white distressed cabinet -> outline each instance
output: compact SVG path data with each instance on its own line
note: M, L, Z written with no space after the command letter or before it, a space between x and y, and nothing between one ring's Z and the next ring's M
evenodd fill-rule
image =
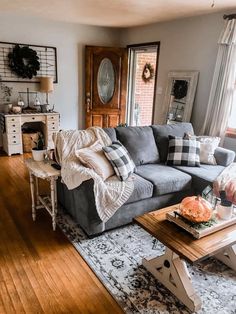
M22 126L26 123L32 123L41 122L40 128L43 132L45 139L45 146L50 149L54 149L54 144L52 138L53 133L59 131L60 117L59 113L55 112L50 113L37 113L9 114L1 114L1 127L3 134L3 149L9 156L13 154L23 154L22 135Z

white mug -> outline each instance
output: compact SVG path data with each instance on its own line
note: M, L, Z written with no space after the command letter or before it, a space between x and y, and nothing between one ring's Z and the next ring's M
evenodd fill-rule
M233 212L233 206L224 206L219 204L218 206L217 204L217 213L220 219L225 220L230 220L232 216Z

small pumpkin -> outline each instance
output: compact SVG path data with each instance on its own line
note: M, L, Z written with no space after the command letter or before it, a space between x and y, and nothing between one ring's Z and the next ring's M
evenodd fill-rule
M183 199L180 205L180 214L185 218L190 221L195 223L199 223L206 222L210 220L212 216L212 205L207 201L201 197L199 196L190 196L192 197L187 197Z

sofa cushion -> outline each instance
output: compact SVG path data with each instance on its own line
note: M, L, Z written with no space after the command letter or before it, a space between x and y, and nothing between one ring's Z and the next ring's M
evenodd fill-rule
M134 185L134 189L130 197L126 203L131 203L139 201L144 199L151 198L153 194L153 184L149 181L148 181L136 174L133 174L132 176L134 180L133 179Z
M116 129L117 137L127 149L131 156L136 166L151 163L159 163L159 155L151 127L145 126L143 127L117 127Z
M117 141L116 132L114 128L105 128L103 129L110 138L112 142L115 141Z
M168 152L169 139L168 138L169 135L180 137L184 137L185 133L194 134L193 128L191 123L175 123L177 124L161 125L152 125L151 127L153 130L154 137L157 145L160 157L160 162L165 162L167 158Z
M165 194L188 190L191 189L191 176L185 173L171 167L161 164L157 164L153 165L149 164L147 165L143 165L136 168L136 173L140 176L151 182L154 186L153 196L163 195Z
M198 192L202 192L207 185L212 185L213 182L218 176L225 168L225 167L218 165L211 165L201 164L201 166L196 168L196 167L175 166L173 167L192 176L193 188Z

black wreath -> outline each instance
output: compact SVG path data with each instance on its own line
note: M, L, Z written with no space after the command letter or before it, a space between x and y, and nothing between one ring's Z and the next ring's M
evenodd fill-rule
M187 94L188 88L188 81L184 80L176 80L174 83L172 94L174 95L175 99L180 99L184 98Z
M9 54L8 53L9 66L12 72L14 73L19 77L32 79L32 77L37 75L37 71L39 71L40 67L39 57L38 56L36 51L26 46L21 47L17 44Z
M154 68L150 63L146 63L143 70L142 75L142 79L145 83L149 82L153 79L154 75Z

